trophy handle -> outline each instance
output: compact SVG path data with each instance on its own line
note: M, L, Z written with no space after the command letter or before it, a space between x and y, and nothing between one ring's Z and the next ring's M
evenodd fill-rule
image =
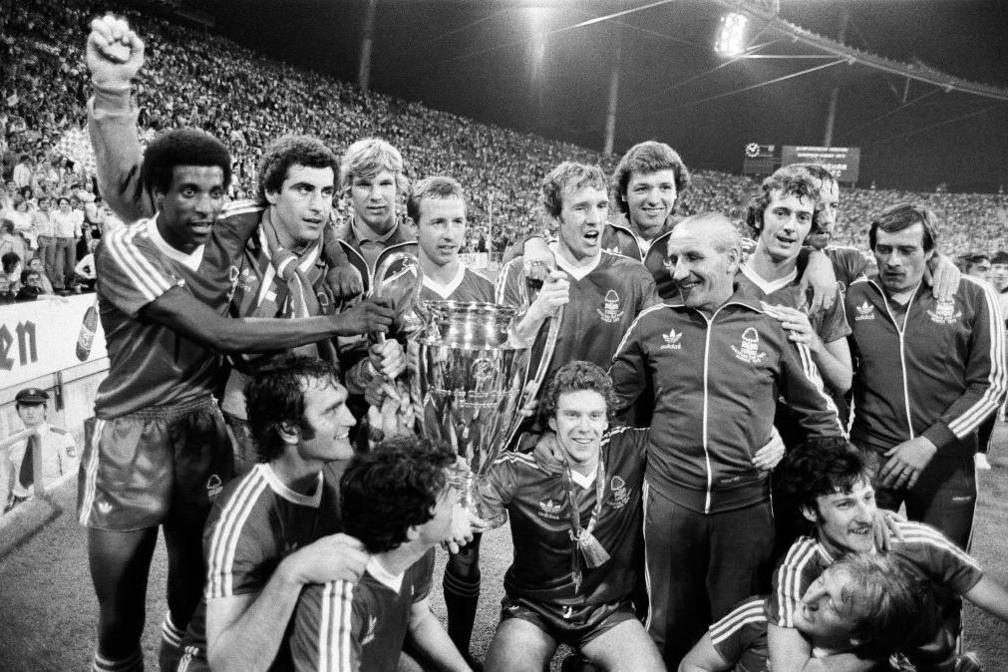
M552 316L542 354L533 377L527 381L519 395L518 411L524 408L530 400L536 397L542 384L551 362L558 338L560 325L564 314L564 307L560 306L556 313ZM513 421L505 442L501 444L504 449L512 443L525 417L519 413Z
M404 269L412 267L416 274L416 280L413 290L413 303L414 309L419 308L421 291L423 280L423 272L418 257L410 252L399 250L389 255L379 264L375 270L368 295L370 297L380 297L384 290L386 274L393 265L400 262L404 262ZM385 343L385 333L377 332L371 335L377 343Z

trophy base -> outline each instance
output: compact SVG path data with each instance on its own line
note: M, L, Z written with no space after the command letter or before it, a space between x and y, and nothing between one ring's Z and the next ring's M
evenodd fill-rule
M492 529L500 526L507 522L507 515L505 511L492 512L485 508L479 495L481 478L468 471L464 477L464 483L460 497L460 504L469 511L475 512L478 517L484 521L487 529Z

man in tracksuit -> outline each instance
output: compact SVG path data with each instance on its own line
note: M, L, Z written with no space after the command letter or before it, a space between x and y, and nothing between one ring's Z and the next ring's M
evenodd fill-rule
M976 429L1004 401L1006 390L1005 329L996 294L990 286L964 276L951 300L936 300L923 282L924 266L935 253L937 234L935 215L929 209L903 203L886 209L873 221L868 235L880 272L850 284L845 300L848 320L852 328L855 360L854 409L851 441L867 453L874 468L874 482L880 507L896 509L905 501L909 519L929 523L965 549L969 542L977 493L973 459L976 448Z
M811 439L842 435L834 405L827 395L806 345L792 344L776 319L763 311L757 302L736 295L734 282L741 256L741 240L733 224L723 215L705 214L684 219L672 232L668 242L668 266L682 298L645 310L630 327L613 360L612 374L620 411L630 408L641 395L653 395L653 414L645 477L645 558L649 595L648 629L672 669L713 620L726 615L742 598L767 590L774 533L767 472L752 461L755 451L769 441L778 395L785 397Z

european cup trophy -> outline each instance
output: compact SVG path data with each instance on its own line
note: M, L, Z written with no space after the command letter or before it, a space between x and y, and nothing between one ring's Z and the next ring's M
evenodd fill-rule
M419 300L422 277L419 262L410 253L398 252L378 267L372 287L380 294L384 286L383 269L410 266L410 270L400 270L395 276L412 271L413 311L405 320L419 326L413 337L419 351L413 390L422 432L429 439L450 444L469 466L461 501L485 520L487 514L480 506L476 492L480 481L499 454L513 440L524 417L522 410L538 391L554 350L561 316L555 314L546 330L546 341L537 362L532 362L533 347L515 338L515 325L523 308L486 303ZM503 514L486 521L491 527L504 523Z

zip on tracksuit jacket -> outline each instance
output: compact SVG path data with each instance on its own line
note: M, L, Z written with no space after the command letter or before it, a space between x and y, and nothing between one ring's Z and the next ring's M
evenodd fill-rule
M917 288L904 315L893 313L877 274L852 282L846 294L845 305L852 334L856 366L853 386L854 402L851 439L857 446L881 452L912 438L923 436L934 442L940 456L971 456L975 449L975 432L979 424L999 407L1006 395L1005 328L994 289L964 276L951 301L937 301L924 283Z
M843 435L834 404L824 390L822 380L807 348L790 342L779 322L762 311L756 302L735 294L710 317L680 302L657 305L642 312L628 330L613 359L611 373L618 398L616 412L626 412L644 393L655 396L646 472L647 483L680 506L706 514L732 510L768 501L769 477L750 462L756 451L770 440L778 397L783 395L812 439Z

